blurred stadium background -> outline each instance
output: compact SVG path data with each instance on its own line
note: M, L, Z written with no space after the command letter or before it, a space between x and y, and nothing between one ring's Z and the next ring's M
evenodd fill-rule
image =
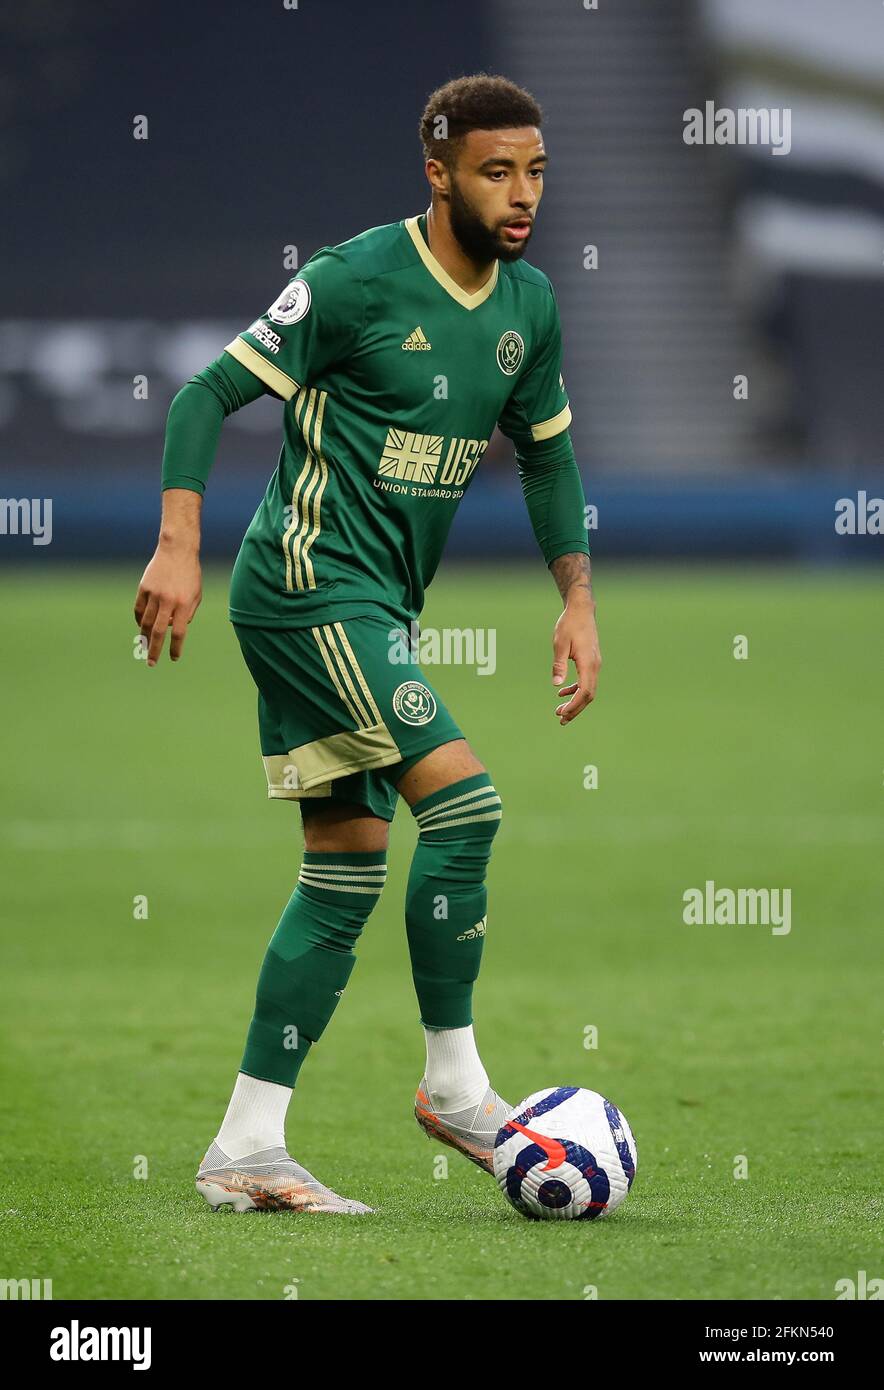
M0 7L4 67L0 189L5 208L4 289L0 319L0 438L4 497L53 498L52 546L35 548L27 536L0 536L0 561L125 558L137 569L155 541L163 420L175 390L271 301L288 277L284 249L295 245L300 264L318 247L421 210L427 201L415 123L429 89L463 70L503 71L533 89L544 106L552 170L530 258L550 273L560 298L576 451L599 523L590 540L596 557L759 557L831 563L881 559L881 538L835 533L836 500L883 492L880 351L884 313L884 9L860 0L666 0L620 0L591 9L575 0L474 0L430 11L407 0L222 6L36 0ZM265 400L228 423L207 501L206 554L231 557L276 459L279 407ZM455 523L451 555L536 556L507 441L497 438ZM788 158L754 146L685 145L683 113L710 100L727 107L790 107L793 138ZM133 117L147 115L149 139L133 139ZM748 398L734 399L736 376L748 378ZM587 246L597 247L597 269L583 267ZM132 384L146 376L147 399Z

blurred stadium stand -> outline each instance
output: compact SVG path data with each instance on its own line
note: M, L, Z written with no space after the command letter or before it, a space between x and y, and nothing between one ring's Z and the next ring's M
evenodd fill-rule
M792 136L789 157L772 159L751 145L737 149L738 193L735 221L743 300L763 323L787 366L787 394L781 403L784 426L798 431L802 467L846 473L881 466L884 414L879 355L884 323L884 9L856 0L842 0L836 8L824 0L743 0L738 7L721 0L704 0L704 27L721 76L721 101L730 108L786 106L791 110Z
M503 71L533 89L548 113L549 185L530 255L555 281L565 332L565 377L573 403L575 448L600 524L589 540L597 556L758 556L825 560L878 558L882 538L835 535L835 500L859 489L884 492L879 351L884 313L884 18L860 0L742 0L738 7L721 0L619 0L590 11L569 0L482 0L446 5L443 24L406 0L264 8L33 1L27 8L0 5L5 132L0 143L0 194L7 209L0 333L0 494L54 498L53 556L146 560L155 536L163 423L173 393L273 298L287 278L282 248L296 244L301 263L319 246L422 209L427 201L416 135L417 117L429 89L463 70ZM264 400L228 421L207 499L206 553L230 556L257 503L278 451L279 405ZM453 554L536 554L507 441L496 439L462 506L452 536ZM791 106L792 148L787 158L754 147L686 146L682 137L684 111L713 98L719 106ZM0 537L0 559L32 559L27 537ZM132 140L132 118L148 115L150 140ZM748 400L733 399L735 375L749 377ZM598 269L584 269L585 247L598 247ZM134 380L147 377L147 399L135 399Z

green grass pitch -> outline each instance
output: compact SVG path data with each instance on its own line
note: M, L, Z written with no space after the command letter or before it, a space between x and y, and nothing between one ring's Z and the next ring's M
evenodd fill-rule
M598 704L565 730L554 719L548 644L559 605L543 566L444 572L431 592L425 625L496 629L496 675L455 666L428 669L503 796L504 817L491 862L488 942L476 999L477 1038L494 1083L512 1102L547 1084L579 1084L602 1091L623 1108L637 1136L640 1169L630 1198L610 1221L529 1224L507 1205L488 1176L426 1140L410 1114L424 1059L402 928L403 893L414 829L402 802L393 827L388 887L368 923L352 982L325 1039L312 1051L289 1115L289 1148L329 1185L378 1206L372 1218L212 1214L192 1188L196 1165L218 1125L237 1068L261 956L297 873L301 840L296 808L266 801L251 685L226 618L226 576L212 574L181 664L149 670L132 656L135 570L5 575L1 860L6 929L2 978L2 1277L52 1278L54 1298L427 1299L599 1299L833 1299L837 1280L883 1274L875 1110L883 1056L880 984L882 778L880 577L734 570L601 570L597 584L605 665ZM764 926L685 926L681 894L710 878L719 886L792 888L792 932L777 936ZM734 660L734 637L748 637L748 660ZM586 766L598 767L598 789L583 788ZM137 896L147 897L147 920L134 916Z

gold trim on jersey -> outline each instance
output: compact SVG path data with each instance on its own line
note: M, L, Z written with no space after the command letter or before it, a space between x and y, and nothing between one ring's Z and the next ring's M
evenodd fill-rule
M294 484L290 509L291 514L289 525L282 537L282 546L285 558L286 576L286 591L293 591L293 559L289 544L299 527L301 520L299 501L302 489L314 470L315 461L308 447L301 471ZM301 388L295 401L294 410L296 424L303 430L302 415L311 393L305 388ZM303 587L299 582L298 587Z
M238 336L223 349L255 375L281 398L287 401L301 389L297 382L265 358L253 347Z
M537 442L547 439L564 430L570 425L572 418L570 406L566 405L557 415L545 421L531 426L533 440Z
M468 310L474 309L487 300L496 287L499 271L499 263L496 259L491 273L485 284L475 293L470 294L461 288L436 259L423 237L419 225L419 218L416 216L405 220L405 227L424 265L429 272L454 300Z
M315 589L316 585L313 567L309 552L321 529L321 506L322 498L328 479L328 466L322 450L322 429L328 392L321 391L319 397L314 426L314 448L318 463L320 474L318 483L312 499L312 528L303 540L299 559L303 564L308 588Z
M309 550L321 530L321 500L328 478L328 466L322 450L322 429L327 393L313 388L304 387L299 389L294 405L295 420L308 447L304 462L293 488L291 506L291 520L281 539L285 557L286 589L290 592L317 588Z

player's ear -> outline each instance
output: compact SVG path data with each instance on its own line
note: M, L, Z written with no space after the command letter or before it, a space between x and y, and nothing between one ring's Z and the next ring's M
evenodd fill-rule
M448 169L441 161L434 158L426 160L425 170L428 181L434 193L446 198L450 195L450 175Z

